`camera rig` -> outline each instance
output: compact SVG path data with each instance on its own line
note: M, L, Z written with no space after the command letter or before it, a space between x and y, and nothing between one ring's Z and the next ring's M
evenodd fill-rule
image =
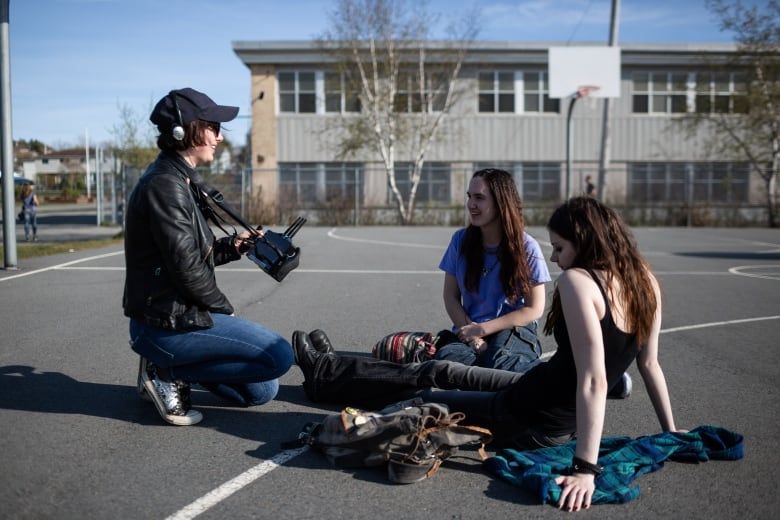
M250 237L243 240L251 246L246 255L265 272L280 283L292 271L299 265L301 251L299 247L294 246L292 239L305 223L306 219L300 216L282 233L278 233L265 229L262 236L257 234L257 230L263 228L255 228L246 223L237 211L226 202L221 192L205 183L190 179L200 210L225 233L231 235L222 225L225 221L210 205L208 201L212 201L235 221L250 232ZM235 231L232 236L238 236Z

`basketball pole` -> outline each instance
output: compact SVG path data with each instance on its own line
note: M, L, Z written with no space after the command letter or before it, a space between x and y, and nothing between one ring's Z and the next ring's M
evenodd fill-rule
M587 97L592 90L598 90L599 87L595 86L581 86L570 98L567 114L566 137L566 200L572 197L571 188L572 145L572 116L574 107L577 100L582 97Z
M570 97L567 113L566 138L566 182L565 199L567 200L571 198L571 177L572 155L572 115L574 106L577 100L580 96L579 91Z
M610 123L611 103L609 98L603 98L602 129L599 163L597 186L597 197L603 201L606 193L607 175L610 163L611 133ZM620 4L620 0L612 0L611 5L610 32L608 46L613 47L617 44Z

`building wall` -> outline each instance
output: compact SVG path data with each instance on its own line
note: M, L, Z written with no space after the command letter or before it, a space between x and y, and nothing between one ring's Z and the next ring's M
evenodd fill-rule
M440 161L462 166L474 163L539 161L566 163L567 111L569 100L561 99L558 113L479 113L477 72L481 70L546 70L547 48L539 45L525 49L508 44L506 49L492 50L489 45L476 50L470 65L465 66L457 85L464 93L440 130L439 138L426 155L427 161ZM317 54L308 42L239 42L234 48L241 59L250 66L253 105L252 160L253 168L261 173L253 177L253 184L261 186L265 201L276 201L279 180L274 172L278 163L325 163L335 161L336 139L333 123L334 114L279 113L276 74L281 70L309 71L327 69L327 60ZM703 144L706 136L703 129L697 137L688 138L676 120L681 116L673 114L638 114L632 110L633 76L635 72L648 71L676 72L694 70L701 66L700 53L708 50L685 47L660 46L639 51L624 52L621 66L620 97L611 99L609 170L607 200L625 201L627 164L633 162L656 162L717 161L718 157L705 156ZM575 102L571 125L572 192L577 192L586 171L596 176L601 145L603 100L583 98ZM364 185L366 202L386 200L384 183L374 180ZM751 180L751 202L761 204L761 181L756 174ZM376 154L368 152L354 159L374 168L381 162ZM457 200L462 192L460 179L452 179L453 200ZM719 48L717 53L729 52Z
M263 202L270 203L276 200L278 183L275 172L278 162L278 149L284 149L284 144L280 143L278 137L277 116L278 108L276 103L277 95L276 67L272 64L251 66L252 129L251 134L252 168L259 173L252 178L256 187L263 187L259 192L256 188L255 193L261 193Z

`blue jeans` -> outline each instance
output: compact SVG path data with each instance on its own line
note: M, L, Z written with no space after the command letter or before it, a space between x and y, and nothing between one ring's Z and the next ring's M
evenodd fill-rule
M438 349L433 359L451 361L461 363L465 365L499 369L514 372L525 372L528 368L530 363L536 362L542 354L542 350L538 335L538 323L534 321L528 325L500 331L484 338L487 344L487 348L478 354L470 346L460 342L450 343Z
M213 313L214 328L186 331L172 331L146 325L138 320L130 319L130 333L132 350L161 368L168 369L172 378L191 383L198 383L208 390L243 406L259 405L274 399L279 389L278 378L287 372L294 361L292 348L289 342L274 332L259 324L238 317Z
M30 236L30 229L32 229L33 236L37 236L37 216L36 212L24 210L24 219L23 224L26 238Z

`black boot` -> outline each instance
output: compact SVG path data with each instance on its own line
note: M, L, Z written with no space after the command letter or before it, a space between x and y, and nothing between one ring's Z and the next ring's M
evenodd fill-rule
M334 349L330 341L325 332L320 329L315 329L309 333L309 338L315 349L319 353L323 354L327 354L334 353Z
M294 358L296 363L301 369L304 375L305 380L308 381L313 378L315 366L320 354L313 346L309 335L302 331L294 331L292 339L292 344L294 352Z

